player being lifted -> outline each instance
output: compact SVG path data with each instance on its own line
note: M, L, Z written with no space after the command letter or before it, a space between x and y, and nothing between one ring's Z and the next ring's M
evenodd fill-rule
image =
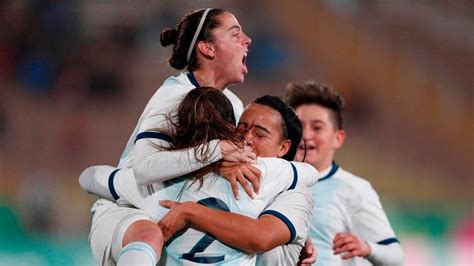
M171 199L195 202L208 207L242 214L256 219L270 200L283 191L304 188L313 185L318 177L317 171L308 164L291 162L282 159L261 157L257 159L257 166L261 173L261 192L252 199L246 195L239 200L234 198L228 181L212 172L218 170L219 164L215 163L185 176L168 181L163 188L144 198L133 175L133 169L120 170L107 166L96 166L88 168L81 176L81 183L86 190L103 197L131 204L144 210L158 222L167 211L158 205L159 199ZM270 143L261 147L264 156L293 158L301 137L301 128L298 120L292 109L287 106L277 97L265 96L256 100L254 104L271 110L266 110L274 122L270 124L273 128L269 131L259 123L255 124L255 116L266 115L262 112L246 114L245 110L239 125L240 130L236 132L234 117L231 104L221 92L212 88L198 88L189 92L179 106L175 119L168 119L175 129L164 133L171 138L171 145L167 150L178 150L192 146L204 145L202 150L197 150L194 156L197 161L206 161L209 147L206 143L210 139L226 139L234 142L236 146L242 145L238 136L245 135L247 143L252 146L257 144L250 135L251 128L256 127L256 135L268 135L273 133ZM252 242L242 238L236 245L239 250L215 241L214 235L210 235L194 229L188 229L168 242L161 262L170 265L182 264L185 260L197 263L221 263L248 264L255 263L255 254L240 251L245 248L240 242ZM281 108L287 108L289 118L280 118L280 114L266 105L277 105ZM290 229L296 230L290 221L280 217ZM291 243L296 233L288 239L283 240ZM279 215L279 213L267 211L268 215ZM163 133L163 128L153 131ZM232 223L233 219L229 216L228 223ZM306 208L308 219L310 208ZM300 238L299 242L304 242L305 238ZM285 131L272 129L280 129L284 127ZM226 243L232 245L232 240ZM188 208L193 204L188 203Z

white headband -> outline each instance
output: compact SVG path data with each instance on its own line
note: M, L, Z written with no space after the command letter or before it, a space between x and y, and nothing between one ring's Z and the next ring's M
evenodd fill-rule
M187 56L187 61L189 65L190 58L193 50L193 48L199 35L206 18L209 11L213 9L211 8L207 8L203 13L203 14L197 28L195 32L191 43L188 49Z

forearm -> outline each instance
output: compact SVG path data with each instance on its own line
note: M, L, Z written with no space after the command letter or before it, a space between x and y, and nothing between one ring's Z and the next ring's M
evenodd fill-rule
M187 149L173 151L159 150L146 140L141 140L136 143L136 152L133 165L134 174L138 184L143 185L154 183L161 183L167 180L190 173L208 165L221 159L221 151L219 147L219 140L213 140L209 142L209 150L208 158L210 159L205 162L199 162L195 155L195 151L199 147L194 147Z
M233 247L241 249L252 253L259 252L266 252L277 246L281 245L287 242L289 238L289 233L285 225L277 224L282 222L275 218L266 216L262 217L257 220L246 216L213 209L198 204L194 204L191 208L187 208L186 219L193 227L201 231L208 232L224 243Z
M387 245L383 245L367 241L372 251L370 255L366 259L370 261L373 265L404 265L404 256L400 244L394 243Z

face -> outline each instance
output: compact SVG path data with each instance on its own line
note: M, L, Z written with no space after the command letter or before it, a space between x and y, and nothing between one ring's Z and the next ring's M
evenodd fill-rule
M342 130L337 130L334 125L331 119L331 110L327 108L314 104L308 104L297 107L296 112L303 126L303 139L301 144L299 145L296 157L296 161L302 161L304 154L304 148L303 141L306 145L306 153L304 161L309 163L314 166L319 170L327 169L332 163L335 151L343 144L345 137L345 132Z
M246 142L253 150L257 156L264 157L281 157L285 155L289 148L290 141L283 138L281 115L270 107L253 103L246 107L242 115L238 124L238 132L243 135Z
M216 73L216 76L222 77L222 82L226 86L232 84L244 82L244 77L247 72L246 59L251 39L243 32L242 28L236 18L230 13L224 12L217 17L221 24L219 27L213 30L214 39L212 43L214 60L213 61Z

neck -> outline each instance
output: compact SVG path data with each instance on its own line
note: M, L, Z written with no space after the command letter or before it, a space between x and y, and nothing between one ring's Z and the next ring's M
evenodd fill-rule
M194 75L196 79L200 86L213 87L220 90L224 90L227 85L223 80L218 78L218 76L215 71L204 68L201 68L194 71L193 72Z
M316 169L319 171L324 171L331 167L332 165L333 160L331 160L333 159L329 160L326 162L319 164L321 165L316 166Z

